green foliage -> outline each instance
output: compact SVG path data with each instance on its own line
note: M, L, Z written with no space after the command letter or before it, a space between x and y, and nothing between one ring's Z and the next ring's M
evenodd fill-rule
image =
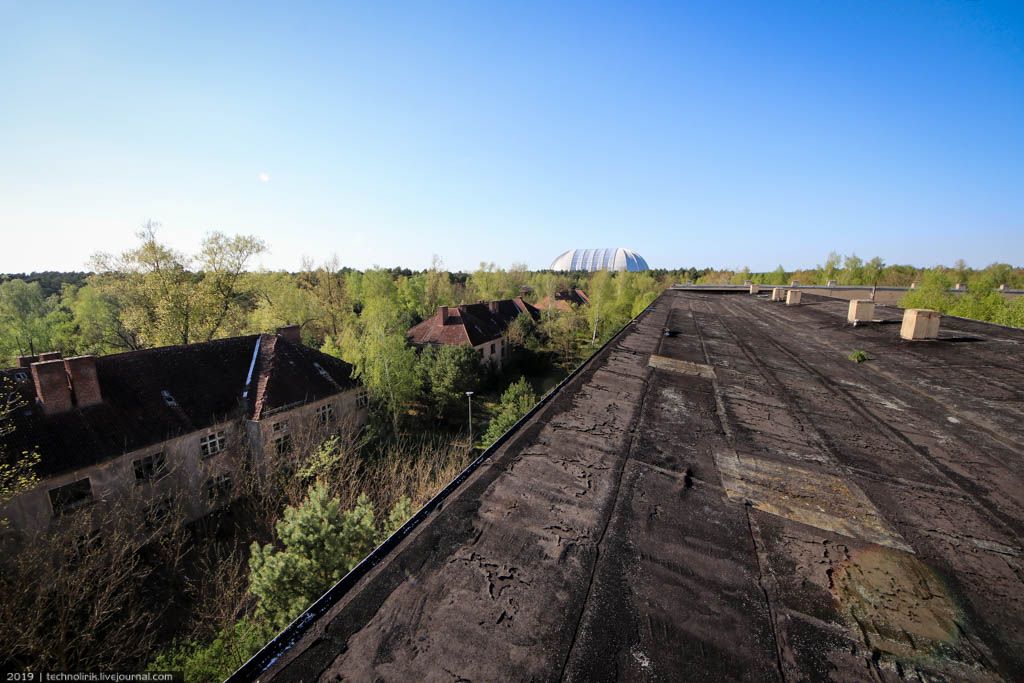
M428 346L420 355L419 360L420 371L426 387L426 393L437 417L449 416L464 405L466 391L475 391L479 383L481 368L477 353L472 347L463 345Z
M375 402L384 408L390 416L393 428L397 430L405 407L420 394L421 377L418 371L416 353L406 342L406 323L386 297L386 293L378 291L368 298L357 324L350 325L346 330L341 346L342 357L354 366L354 376L361 380ZM364 296L369 296L369 292L386 288L386 284L378 274L383 271L369 271L364 281Z
M849 354L848 359L859 364L871 359L865 351L861 350L854 350Z
M408 498L401 498L391 511L379 529L375 521L374 506L365 495L360 495L353 509L343 511L337 498L332 497L325 483L319 482L311 486L303 503L297 507L288 507L276 525L277 535L283 547L252 544L250 558L250 592L259 598L258 612L274 627L283 627L343 576L411 515L411 503Z
M184 671L184 679L190 683L219 683L227 678L261 648L276 633L268 622L255 616L241 619L236 623L220 630L211 642L204 644L194 640L183 643L172 649L158 655L148 666L148 671Z
M147 222L138 234L141 244L117 257L98 253L93 259L97 274L89 278L89 283L117 301L119 322L132 336L147 345L184 344L206 340L239 331L245 326L243 302L251 293L244 289L246 266L252 258L265 250L263 242L252 236L228 236L218 232L211 233L204 240L199 253L194 258L175 251L157 240L158 223Z
M7 445L9 436L13 433L14 427L10 419L12 413L23 406L23 402L12 384L4 377L0 377L0 508L15 497L28 490L35 487L39 480L35 470L40 458L38 453L29 451L13 453ZM6 520L0 519L0 527L6 526Z
M484 444L489 445L495 441L510 428L536 404L537 398L528 382L523 377L509 386L502 395L500 403L494 416L491 420L482 440Z

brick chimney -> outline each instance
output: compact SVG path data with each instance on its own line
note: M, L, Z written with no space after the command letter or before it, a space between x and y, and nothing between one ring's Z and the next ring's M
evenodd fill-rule
M102 397L96 369L96 357L91 355L65 359L64 363L70 382L76 407L85 408L102 403Z
M300 344L301 340L300 325L289 325L283 327L277 328L276 333L285 340L294 344Z
M26 369L30 367L32 363L38 362L39 358L38 356L19 356L18 359L18 367Z
M39 361L30 365L37 396L42 406L44 414L51 415L62 413L71 410L72 404L71 392L65 364L62 360Z
M438 314L441 320L442 325L448 325L449 310L449 306L439 306L438 310Z
M39 354L38 358L39 362L43 362L55 360L62 358L62 352L46 352Z

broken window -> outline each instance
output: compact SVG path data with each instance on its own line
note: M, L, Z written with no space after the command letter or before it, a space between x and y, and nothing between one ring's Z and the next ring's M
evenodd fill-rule
M326 426L332 422L334 418L334 409L332 404L324 404L316 408L316 416L318 424L322 426ZM358 402L358 396L357 398L357 404Z
M89 504L93 501L91 483L88 477L65 485L49 490L49 496L55 517L64 514Z
M221 452L226 449L226 436L224 431L219 431L200 438L200 448L202 457L208 457Z
M133 465L135 476L137 482L155 481L158 480L167 474L166 460L163 451L155 454L133 461Z
M496 348L495 344L493 342L490 346L490 353L491 355L495 354Z
M363 408L369 406L369 394L366 389L362 389L357 393L356 400L356 406L359 408Z
M293 444L291 434L284 434L278 437L274 441L275 453L279 456L290 454L292 452Z
M286 421L280 421L272 424L272 431L276 433L277 432L282 432L287 430L288 425Z
M17 371L13 374L15 381L20 382L27 381L28 376L26 372L22 371Z
M227 501L229 499L233 484L230 474L222 473L208 479L205 484L205 488L208 501L214 504Z

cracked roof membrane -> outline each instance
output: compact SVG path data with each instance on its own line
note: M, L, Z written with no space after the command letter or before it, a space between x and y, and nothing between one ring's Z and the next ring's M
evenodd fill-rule
M939 340L928 344L902 343L896 325L846 324L847 302L805 294L800 306L785 306L742 293L669 290L607 346L393 548L373 558L375 564L269 645L235 680L751 680L1023 680L1024 669L1024 331L943 317ZM858 364L847 359L851 349L863 349L872 360ZM879 306L878 318L899 318L899 310Z

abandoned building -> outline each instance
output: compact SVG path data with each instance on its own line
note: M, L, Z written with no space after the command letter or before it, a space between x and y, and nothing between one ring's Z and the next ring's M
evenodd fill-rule
M585 292L577 287L569 290L560 291L551 296L546 296L540 300L535 305L540 311L548 311L552 310L564 312L567 312L575 308L589 303L589 299Z
M14 411L4 452L16 457L25 452L39 453L38 486L13 499L0 513L10 521L11 529L26 532L45 528L61 516L86 510L99 520L104 507L137 496L142 520L178 504L189 521L201 517L233 498L235 470L241 454L285 453L299 431L310 427L328 429L344 420L361 421L367 397L351 376L352 366L301 344L297 325L269 334L250 335L188 345L148 349L98 357L61 358L59 353L20 358L19 367L0 372L19 395L21 407Z
M469 345L477 351L481 364L489 364L499 368L503 367L510 357L512 349L506 335L509 325L520 315L528 315L535 321L540 320L540 311L520 297L516 298L455 306L440 306L433 315L408 330L407 337L413 345L420 348L430 345Z
M668 291L599 351L402 528L236 673L231 680L769 680L1022 680L1024 666L1024 331L954 318L900 326L902 311L878 304L870 313L837 299L805 293L799 303L772 302L768 294L691 288ZM857 348L867 360L854 363L848 356Z

